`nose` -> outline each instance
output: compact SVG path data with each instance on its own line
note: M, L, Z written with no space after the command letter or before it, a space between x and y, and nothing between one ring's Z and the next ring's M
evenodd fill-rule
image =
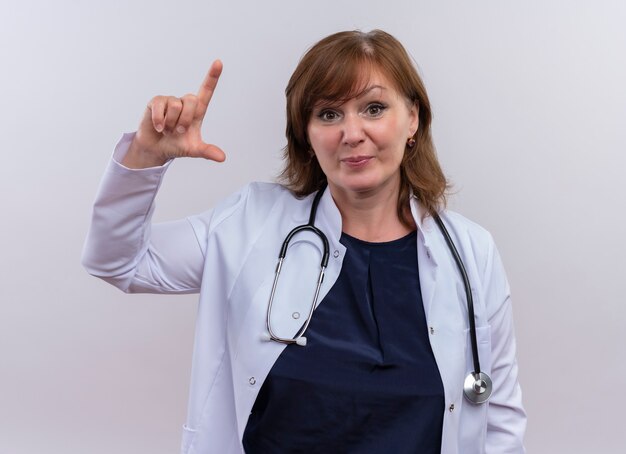
M355 147L364 142L366 137L362 121L358 114L351 114L344 117L342 133L343 131L342 143L351 147Z

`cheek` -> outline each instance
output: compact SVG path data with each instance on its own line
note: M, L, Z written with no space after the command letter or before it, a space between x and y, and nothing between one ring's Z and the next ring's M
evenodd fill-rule
M324 127L326 128L310 127L308 133L309 142L312 148L317 152L324 152L330 149L332 150L340 140L340 134L332 128Z
M372 131L381 146L396 148L401 144L403 144L408 137L405 137L405 130L404 125L397 121L391 121L387 123L378 125Z

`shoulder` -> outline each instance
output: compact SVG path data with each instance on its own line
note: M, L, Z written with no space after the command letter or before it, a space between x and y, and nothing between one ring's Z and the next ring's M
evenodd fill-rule
M497 256L497 249L492 234L486 229L477 223L456 212L447 210L439 214L440 215L449 231L457 248L463 258L464 262L473 262L480 274L484 276L492 268L494 257Z
M485 308L487 319L491 320L509 300L510 290L504 266L492 235L483 227L455 212L447 212L441 216L451 231L450 233L461 256L466 269L471 278L475 277L474 283L480 282L479 288L482 298L475 299L475 307L479 308L483 303Z
M449 230L457 237L459 241L473 245L479 250L491 249L494 245L493 237L489 231L477 223L454 211L445 210L440 215Z
M288 189L282 185L277 183L263 182L251 182L244 186L241 191L245 192L247 199L263 206L273 205L277 203L290 203L297 200L294 194Z
M240 211L248 215L252 215L257 214L262 215L266 215L270 209L278 205L283 205L287 206L298 203L299 199L297 199L293 193L282 185L276 183L262 182L252 182L247 184L238 191L216 207L217 211L228 211L229 207L234 206Z
M203 223L207 230L212 230L230 222L240 222L244 219L249 222L258 222L278 206L283 206L287 209L292 205L297 204L298 200L292 192L280 184L264 182L251 182L217 203L214 208L198 215L189 218L193 224Z

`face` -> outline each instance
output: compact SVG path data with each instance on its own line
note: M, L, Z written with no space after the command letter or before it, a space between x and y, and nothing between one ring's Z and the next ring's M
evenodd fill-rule
M415 133L418 127L418 114L416 106L400 95L386 77L378 73L373 73L366 88L359 96L344 102L318 104L314 108L307 127L309 142L323 171L327 178L330 189L334 196L366 194L383 190L398 191L400 180L400 166L405 150L407 139Z

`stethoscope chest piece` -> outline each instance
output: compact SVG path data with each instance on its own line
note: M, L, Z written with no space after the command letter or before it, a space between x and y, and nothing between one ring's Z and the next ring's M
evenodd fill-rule
M471 372L466 378L464 384L464 393L466 398L471 402L475 404L481 404L487 401L491 395L492 391L492 382L490 376L482 372L478 373Z

